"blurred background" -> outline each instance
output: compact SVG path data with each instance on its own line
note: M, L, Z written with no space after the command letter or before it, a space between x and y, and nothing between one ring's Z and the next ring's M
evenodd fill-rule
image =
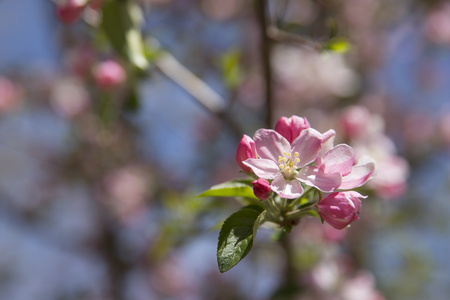
M447 300L450 293L450 221L450 21L450 3L437 0L280 0L258 1L180 0L100 1L0 0L0 296L7 300L234 299L316 299L345 300L420 299ZM294 247L289 259L273 238L274 228L261 228L252 251L237 267L222 275L217 268L216 247L220 222L243 205L234 199L194 197L212 185L242 176L235 161L236 148L243 133L251 136L259 128L273 128L279 116L305 116L313 127L323 132L333 127L337 132L337 140L352 145L359 154L368 153L377 161L377 177L359 192L370 196L363 203L361 218L350 227L339 232L315 219L304 220L288 235ZM295 276L285 277L292 268Z

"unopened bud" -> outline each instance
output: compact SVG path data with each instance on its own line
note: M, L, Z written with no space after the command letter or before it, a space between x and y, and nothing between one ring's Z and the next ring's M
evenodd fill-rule
M255 196L261 200L265 200L270 196L272 192L270 184L267 180L263 179L259 179L252 182L253 188L253 189Z
M94 76L99 87L103 89L108 89L113 88L119 85L125 81L126 75L125 71L121 65L116 62L112 60L107 61L103 62L96 66L94 70Z
M276 125L275 130L288 140L291 143L297 138L304 129L310 128L310 125L306 118L299 117L294 115L289 118L285 117L281 117L278 121Z
M73 23L78 20L82 13L86 2L85 0L68 0L57 6L56 10L57 14L61 21L62 21L67 24L69 24Z
M243 164L244 161L250 158L256 158L256 153L255 142L249 136L245 135L243 135L243 137L239 143L236 155L236 160L242 170L248 173L252 173L252 169L249 167Z
M368 196L364 196L354 191L348 191L344 192L338 192L331 194L320 201L318 205L318 213L328 224L337 229L342 229L346 227L355 221L359 219L359 217L361 206L361 200L358 198L365 198Z

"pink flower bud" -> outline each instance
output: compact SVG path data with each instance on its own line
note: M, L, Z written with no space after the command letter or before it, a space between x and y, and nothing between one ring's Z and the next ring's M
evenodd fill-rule
M350 224L355 221L359 219L359 215L361 207L361 200L358 198L365 198L368 196L364 196L354 191L346 191L344 192L338 192L331 194L320 201L318 205L318 212L323 219L329 224L333 227L337 229L341 229L346 228Z
M278 121L276 125L275 130L288 140L291 143L300 135L301 131L305 129L310 128L310 125L306 118L296 116L292 116L289 118L285 117L281 117Z
M245 135L243 135L243 137L239 143L236 155L236 160L239 165L241 169L248 173L252 173L252 169L249 167L243 164L243 160L244 161L250 158L256 158L256 153L255 142L249 136Z
M87 1L81 0L69 0L67 1L66 1L62 4L57 6L56 10L57 14L61 21L62 21L67 24L69 24L73 23L78 20L82 13L85 5Z
M108 89L113 88L119 85L125 81L126 75L125 71L121 65L116 62L112 60L107 61L103 62L96 66L94 70L94 76L99 87L103 89Z
M252 184L254 188L253 189L255 196L259 198L261 200L265 200L269 197L272 192L270 184L267 180L263 179L260 178L260 179L253 181Z

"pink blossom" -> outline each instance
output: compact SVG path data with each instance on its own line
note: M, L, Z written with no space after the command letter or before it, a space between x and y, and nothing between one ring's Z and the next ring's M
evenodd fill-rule
M249 158L242 163L250 168L258 177L271 180L271 189L281 197L291 199L297 198L301 196L303 192L303 188L300 182L303 178L300 178L298 169L302 168L313 162L316 158L321 148L322 140L322 135L314 129L309 128L302 131L299 137L294 140L292 144L285 138L276 131L267 129L261 129L256 132L253 139L255 143L256 151L259 158Z
M20 86L6 78L0 76L0 112L9 112L13 111L19 107L22 101L23 94L24 92L21 86Z
M378 195L385 199L391 199L398 198L406 192L407 188L407 180L409 173L409 166L407 162L404 158L394 155L385 158L378 161L379 167L380 165L378 175L374 180L370 182L370 186L376 191Z
M62 21L67 24L69 24L73 23L78 20L82 13L86 2L85 0L69 0L67 1L66 1L62 4L57 6L56 10L57 14L61 21Z
M371 117L370 113L366 107L360 106L353 106L346 108L340 119L344 132L347 137L353 138L357 138L362 136L367 133L370 125Z
M241 168L244 171L248 173L252 173L252 169L243 163L246 160L250 158L256 158L256 154L255 143L249 136L245 135L244 134L238 146L238 147L236 155L236 160L238 164Z
M125 81L126 77L126 73L122 66L115 61L111 60L103 62L96 66L94 70L94 76L99 87L103 89L108 89L113 88L119 85Z
M264 200L268 198L272 192L270 184L267 180L263 179L259 179L252 182L253 188L254 193L256 197L257 197L261 200Z
M318 212L325 221L332 226L337 229L342 229L346 227L353 222L359 219L359 215L361 207L361 200L358 198L365 198L368 196L364 196L354 191L347 191L343 192L338 192L331 194L320 201L317 206L318 208Z
M355 154L353 148L345 144L340 144L333 147L335 132L334 130L329 130L322 135L322 148L314 166L309 166L301 170L299 174L299 180L317 188L325 192L331 192L337 189L352 189L360 186L366 183L371 178L375 171L375 164L374 160L367 156L362 157L356 163Z
M309 123L306 118L299 117L294 115L289 118L282 116L278 121L276 125L275 130L284 137L291 143L299 136L302 130L306 129L311 127Z

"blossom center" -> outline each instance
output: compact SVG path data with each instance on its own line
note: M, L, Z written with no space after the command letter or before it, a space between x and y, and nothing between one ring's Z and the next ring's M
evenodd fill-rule
M298 173L297 169L298 169L297 165L300 161L299 157L299 153L297 152L294 153L294 157L292 157L292 155L293 154L284 152L283 156L279 156L278 160L279 166L281 172L285 178L286 179L294 179L294 177L298 175Z

